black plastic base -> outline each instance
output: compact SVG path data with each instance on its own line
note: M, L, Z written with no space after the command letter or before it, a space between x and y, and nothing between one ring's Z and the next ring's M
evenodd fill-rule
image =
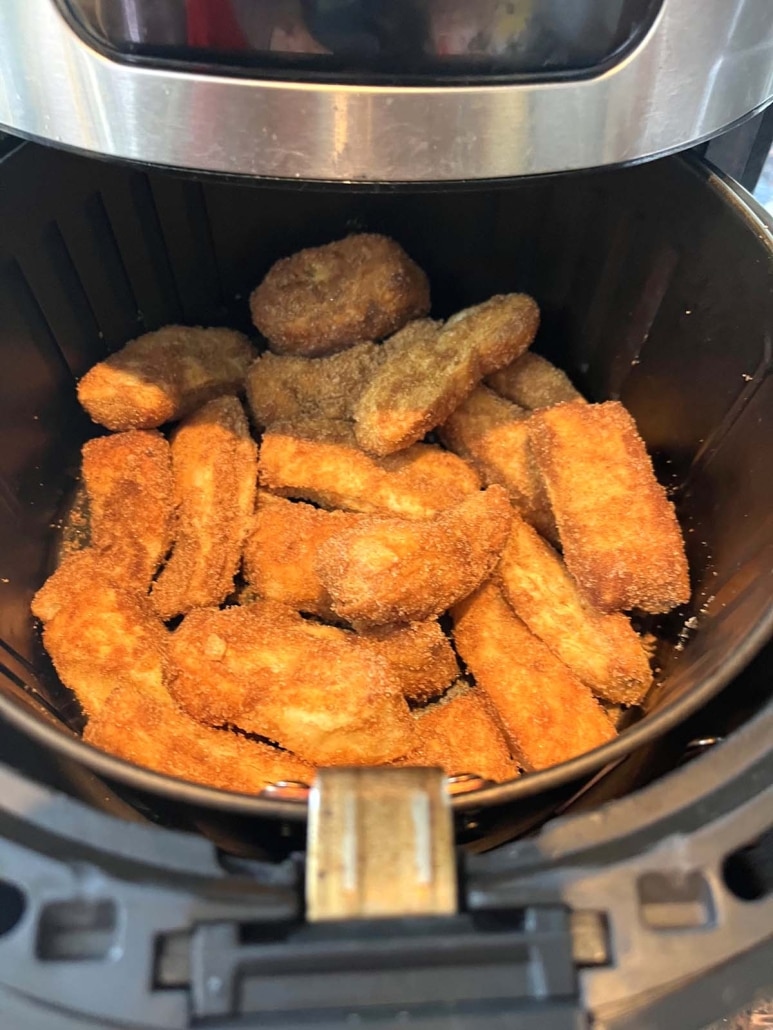
M548 824L538 835L480 856L460 856L462 915L454 918L308 927L302 922L302 856L277 864L226 859L198 836L118 821L0 766L0 913L0 1014L2 1025L21 1030L69 1030L73 1026L182 1028L217 1019L216 1026L332 1027L361 1022L380 1027L412 1025L446 1030L450 1021L466 1027L564 1030L593 1024L618 1030L697 1030L773 985L773 880L768 849L773 818L773 706L766 707L722 744L628 797ZM754 897L738 897L737 881L726 873L731 857L756 868Z

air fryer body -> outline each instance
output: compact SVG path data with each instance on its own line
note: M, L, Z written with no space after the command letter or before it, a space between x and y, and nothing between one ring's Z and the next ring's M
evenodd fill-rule
M283 4L274 0L213 4L196 0L6 0L0 34L0 125L29 137L96 154L200 171L288 179L388 182L498 179L632 162L676 150L712 136L767 103L773 93L773 29L767 0L578 0L569 5L546 0L439 0L385 4L372 2ZM296 7L301 29L289 35L280 11ZM319 47L302 42L317 32Z

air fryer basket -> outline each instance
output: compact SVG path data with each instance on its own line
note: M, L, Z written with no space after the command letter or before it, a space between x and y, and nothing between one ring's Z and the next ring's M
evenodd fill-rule
M592 399L619 398L632 410L664 481L672 490L685 531L694 592L689 608L663 622L659 681L642 719L605 747L551 770L452 799L457 812L503 807L546 814L594 773L662 735L732 681L770 635L773 574L773 382L770 371L773 318L773 250L766 226L729 185L695 159L670 158L636 168L449 191L294 187L204 180L101 163L26 144L7 156L0 171L0 714L39 743L137 796L157 819L181 812L229 812L233 818L303 820L306 806L273 798L229 794L159 776L103 754L77 739L78 707L56 678L41 648L29 610L29 600L50 570L59 515L76 479L80 444L96 430L75 402L74 380L96 361L140 333L170 322L229 324L249 331L247 293L277 257L361 229L393 234L430 274L435 314L442 316L501 291L525 290L537 297L544 314L536 349L564 366Z

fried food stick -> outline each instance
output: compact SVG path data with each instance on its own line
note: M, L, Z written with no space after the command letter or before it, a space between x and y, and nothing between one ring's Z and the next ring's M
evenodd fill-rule
M275 353L311 357L335 353L364 340L382 339L412 319L426 315L430 306L429 285L426 275L394 240L375 234L356 234L320 247L306 249L275 263L249 299L254 324L266 338Z
M356 443L351 425L335 420L301 420L287 423L275 423L263 434L259 462L260 486L283 496L309 500L328 508L339 508L367 513L385 513L407 518L425 518L454 505L481 487L477 472L460 458L431 445L417 444L402 453L378 459L365 454Z
M80 380L77 390L80 402L94 421L114 431L155 428L167 422L182 418L212 398L240 390L247 370L256 353L245 335L230 329L168 326L129 342L122 349L96 365Z
M503 397L528 410L537 410L554 406L559 403L584 400L582 396L574 387L564 372L545 359L531 351L527 351L513 362L486 378L486 384Z
M467 595L494 569L507 536L513 513L505 492L501 487L491 486L485 492L474 494L456 507L423 522L400 519L371 518L329 539L318 551L316 566L320 578L330 594L334 611L341 617L374 625L422 620L436 616Z
M259 490L257 512L244 551L244 573L254 591L253 600L261 598L277 601L297 610L328 618L335 618L328 593L316 573L315 562L319 547L332 536L362 521L367 516L337 511L328 512L300 502L291 502ZM362 640L369 642L388 663L398 678L406 699L413 702L423 702L442 693L458 675L458 667L454 651L435 619L406 625L390 625L376 628L360 626Z
M413 750L395 764L407 766L433 766L443 768L448 776L470 773L495 782L501 782L516 778L519 774L517 763L511 757L507 743L486 695L477 688L472 688L461 682L441 699L414 713L417 743Z
M498 567L498 576L506 596L515 612L532 632L538 637L598 696L611 702L629 705L640 702L651 685L652 675L647 655L640 639L625 616L619 613L606 614L599 611L590 604L566 569L559 555L525 522L516 515Z
M354 410L356 438L364 449L376 455L383 456L408 447L445 420L484 377L507 364L523 353L533 340L539 323L539 310L533 298L523 294L498 295L459 314L440 329L430 323L408 328L384 344L386 355L358 400Z
M210 402L187 419L177 430L171 445L178 519L177 537L171 557L153 586L152 599L156 611L165 619L198 607L221 603L231 591L240 560L243 541L253 512L257 477L256 446L250 435L246 417L239 401L233 397L223 397Z
M358 524L365 516L354 513L322 510L305 503L290 501L259 489L257 508L244 548L244 575L259 597L277 601L297 610L328 618L333 616L329 595L316 572L315 563L318 550L330 537Z
M590 691L526 626L513 611L496 583L489 581L452 610L456 649L477 682L495 706L520 766L528 772L544 769L594 749L615 736L615 729Z
M229 725L270 738L312 764L380 764L410 750L413 725L398 680L386 661L352 632L311 622L275 602L259 601L252 605L221 610L200 608L187 616L170 641L171 678L170 689L177 702L193 717L211 725Z
M328 357L310 358L276 355L268 351L260 356L249 369L246 381L247 398L254 421L259 427L267 427L275 422L306 418L350 419L357 399L386 352L381 345L366 342L357 344L342 352Z
M82 478L88 495L91 544L95 549L108 552L116 581L143 593L148 591L153 576L172 543L174 520L171 454L168 442L157 431L130 431L89 440L82 450Z
M314 775L314 768L290 753L264 743L251 740L226 729L215 729L199 724L180 710L169 695L146 698L130 686L120 686L111 693L108 702L98 715L89 721L83 735L86 742L118 757L166 775L237 793L258 794L267 784L285 780L310 784Z
M423 704L441 695L459 677L459 668L453 648L435 619L403 625L387 625L378 627L358 628L362 641L370 644L387 662L398 678L406 700L414 704Z
M544 479L556 520L567 567L596 607L608 611L638 608L651 613L665 612L690 598L689 576L681 533L672 504L656 480L649 457L631 416L618 401L592 405L576 402L537 412L530 421L530 437L535 460Z
M164 691L168 634L161 620L154 614L149 600L138 592L128 590L113 580L114 567L110 555L86 549L67 558L32 599L32 612L44 623L43 642L63 683L75 693L85 714L90 717L100 714L114 688L125 686L146 700Z
M550 540L557 536L555 524L546 492L530 452L528 422L528 412L500 397L486 387L479 386L459 406L439 429L440 440L451 450L469 461L477 470L486 485L499 484L506 489L516 510Z

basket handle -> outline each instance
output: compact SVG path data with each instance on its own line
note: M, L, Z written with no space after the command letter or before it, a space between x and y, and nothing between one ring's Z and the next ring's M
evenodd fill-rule
M450 915L457 912L457 881L453 829L449 798L442 770L419 768L332 768L319 770L309 798L306 876L307 919L311 922L351 919L391 918L412 915Z

